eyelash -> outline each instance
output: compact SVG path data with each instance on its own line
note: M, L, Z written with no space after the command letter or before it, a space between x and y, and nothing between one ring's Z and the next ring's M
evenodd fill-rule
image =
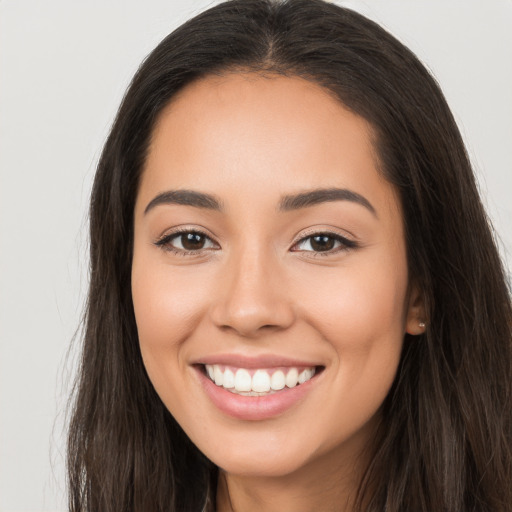
M309 233L302 237L301 239L294 243L293 248L308 241L310 245L313 238L318 237L326 237L340 244L338 247L324 251L305 251L295 250L292 252L304 252L311 253L308 257L325 257L342 252L357 248L358 247L358 243L336 233L327 231L314 231L316 232Z
M179 229L163 236L155 242L156 246L161 248L164 250L172 253L179 256L195 256L202 253L201 252L209 249L190 250L174 248L170 243L175 239L185 234L189 234L198 235L207 239L214 243L212 239L205 233L199 230L195 229L189 229L185 228L183 229Z
M340 246L334 249L330 249L325 251L303 251L290 249L294 252L309 252L311 257L326 257L337 253L354 249L359 247L358 243L354 241L335 233L327 231L318 231L307 234L292 245L295 247L306 242L316 237L324 236L334 240L335 242L339 242ZM205 233L199 230L186 228L177 230L163 236L154 243L158 247L179 256L196 256L211 249L185 250L173 247L171 243L173 240L185 234L198 235L205 238L214 244L213 240Z

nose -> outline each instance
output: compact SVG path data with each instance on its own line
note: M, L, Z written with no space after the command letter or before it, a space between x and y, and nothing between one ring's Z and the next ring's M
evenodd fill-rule
M226 331L234 331L240 336L250 338L259 336L265 332L286 329L294 322L294 314L291 297L288 295L283 272L275 258L270 255L263 250L247 249L240 255L235 255L226 262L226 266L221 273L211 312L211 319L217 327Z

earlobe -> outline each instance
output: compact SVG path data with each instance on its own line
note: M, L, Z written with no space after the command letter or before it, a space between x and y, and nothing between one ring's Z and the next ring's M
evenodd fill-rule
M424 333L426 329L425 308L423 294L417 285L413 285L410 292L405 330L408 334L415 335L420 335Z

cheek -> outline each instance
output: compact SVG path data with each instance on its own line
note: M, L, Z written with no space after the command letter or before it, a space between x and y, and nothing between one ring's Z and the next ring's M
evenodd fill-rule
M396 374L401 354L405 325L404 305L407 289L407 275L405 271L391 272L389 267L381 266L373 272L370 266L362 270L351 269L344 272L333 272L332 278L325 281L323 286L313 287L313 282L302 282L301 289L316 290L304 304L303 314L307 315L308 321L322 336L324 346L328 346L332 355L332 371L326 373L332 376L330 383L331 395L324 398L323 403L319 404L319 413L329 416L326 423L335 426L332 439L337 439L344 428L343 435L350 435L350 430L366 423L378 410L388 393ZM341 422L340 417L353 418Z
M301 280L300 288L296 288L296 294L301 300L303 314L308 320L336 348L358 351L369 350L381 340L380 342L401 340L405 331L405 300L407 288L407 276L405 270L391 270L390 266L381 265L376 268L370 265L361 268L333 269L332 273L320 282L313 274Z
M132 267L132 296L141 352L147 370L152 380L158 371L162 367L161 363L164 359L169 365L180 364L181 348L184 342L197 327L207 306L208 294L204 286L201 286L202 276L186 272L171 272L168 266L154 261L146 262L143 256L136 255Z
M188 388L185 381L188 377L186 359L187 340L200 323L206 309L209 295L202 284L203 276L184 272L174 272L166 265L136 253L134 259L132 269L132 295L140 349L144 365L152 385L163 402L176 419L186 419L193 424L204 425L203 421L195 418L198 412L190 408L188 393L176 392Z

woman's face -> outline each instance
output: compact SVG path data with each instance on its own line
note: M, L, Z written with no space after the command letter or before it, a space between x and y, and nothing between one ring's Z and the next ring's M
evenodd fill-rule
M160 398L197 447L218 466L235 475L284 476L327 460L351 462L370 439L381 405L395 377L405 331L418 333L418 298L409 288L402 216L393 187L379 174L368 122L350 112L323 88L301 79L279 76L265 77L247 73L204 78L185 88L162 113L154 132L136 202L132 289L141 353L149 376Z

